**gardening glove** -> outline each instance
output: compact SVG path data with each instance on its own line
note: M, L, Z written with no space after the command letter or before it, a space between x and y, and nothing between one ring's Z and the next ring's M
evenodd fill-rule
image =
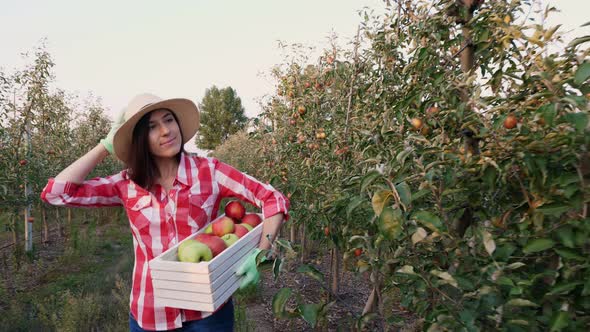
M249 254L242 264L237 268L236 275L239 276L244 276L240 283L240 289L243 289L250 285L254 285L258 283L260 279L260 274L257 268L257 256L263 251L257 247L253 252ZM267 258L263 256L260 262L264 262Z
M109 153L112 154L114 153L113 143L113 139L116 132L119 128L124 122L124 119L125 109L121 110L123 111L120 111L111 127L110 131L109 132L105 138L101 139L100 143L104 146Z

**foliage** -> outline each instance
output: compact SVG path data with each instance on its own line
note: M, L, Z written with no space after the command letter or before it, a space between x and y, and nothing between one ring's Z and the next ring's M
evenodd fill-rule
M311 237L341 249L348 266L357 272L370 272L373 290L399 289L402 305L425 319L426 329L475 330L501 329L520 330L579 330L590 323L589 242L590 161L588 151L590 144L588 109L590 65L584 37L554 51L561 39L558 27L546 27L527 18L530 11L547 18L553 7L536 13L536 5L528 2L481 2L470 20L455 11L456 1L416 1L390 5L384 18L366 16L362 33L370 47L356 52L344 52L333 46L314 64L306 58L279 66L273 71L277 79L277 92L265 109L261 122L268 123L273 132L259 131L254 139L259 144L257 164L267 166L260 172L276 179L277 186L292 196L292 217ZM460 58L469 52L469 41L475 50L473 70L462 70ZM389 322L395 321L381 305L378 311ZM357 257L351 253L358 247L363 253ZM471 33L466 46L464 32ZM510 116L517 122L504 124Z
M207 90L200 105L200 125L199 132L196 138L196 144L199 148L211 150L225 141L230 135L235 133L244 128L248 119L244 114L244 109L241 103L241 99L237 95L235 90L230 87L220 89L214 86Z

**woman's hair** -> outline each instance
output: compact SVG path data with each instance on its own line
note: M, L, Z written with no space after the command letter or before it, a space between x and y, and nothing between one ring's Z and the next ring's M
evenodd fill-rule
M159 171L152 155L149 149L149 122L152 111L142 116L134 128L133 131L131 147L131 158L129 158L127 165L129 172L130 179L140 186L148 190L152 188L155 183L156 179L160 176ZM170 111L179 127L182 142L184 142L182 130L180 128L180 124L174 112ZM184 152L184 143L182 143L179 153L175 157L180 162L181 153Z

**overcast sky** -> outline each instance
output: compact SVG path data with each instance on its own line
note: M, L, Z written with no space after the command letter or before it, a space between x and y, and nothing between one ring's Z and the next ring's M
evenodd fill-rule
M47 38L47 48L55 62L56 86L69 92L78 92L82 97L90 93L101 98L111 115L126 105L131 97L141 92L151 92L165 98L184 97L199 103L206 89L213 85L234 87L241 98L248 116L255 116L260 110L257 101L264 95L272 93L274 84L266 75L272 66L282 62L282 54L278 47L278 39L287 43L303 43L320 49L327 46L327 38L333 31L339 35L340 44L344 46L352 39L361 20L358 11L364 7L371 7L381 14L384 5L382 0L300 0L296 1L268 0L241 1L235 0L159 0L92 1L56 0L16 1L0 0L0 67L9 70L22 66L21 53L34 49L42 38ZM590 34L589 27L577 28L590 19L590 0L553 0L552 4L558 6L563 13L555 14L550 24L563 24L563 31L575 30L575 36Z

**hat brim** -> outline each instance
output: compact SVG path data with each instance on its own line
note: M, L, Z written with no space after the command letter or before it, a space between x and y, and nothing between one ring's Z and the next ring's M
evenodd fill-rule
M189 141L196 133L199 127L199 110L195 103L188 99L180 98L174 98L160 101L143 107L120 126L113 138L113 147L115 155L117 158L127 164L130 157L130 152L133 136L133 131L138 121L146 114L152 111L160 109L167 109L173 112L176 117L183 136L183 144Z

